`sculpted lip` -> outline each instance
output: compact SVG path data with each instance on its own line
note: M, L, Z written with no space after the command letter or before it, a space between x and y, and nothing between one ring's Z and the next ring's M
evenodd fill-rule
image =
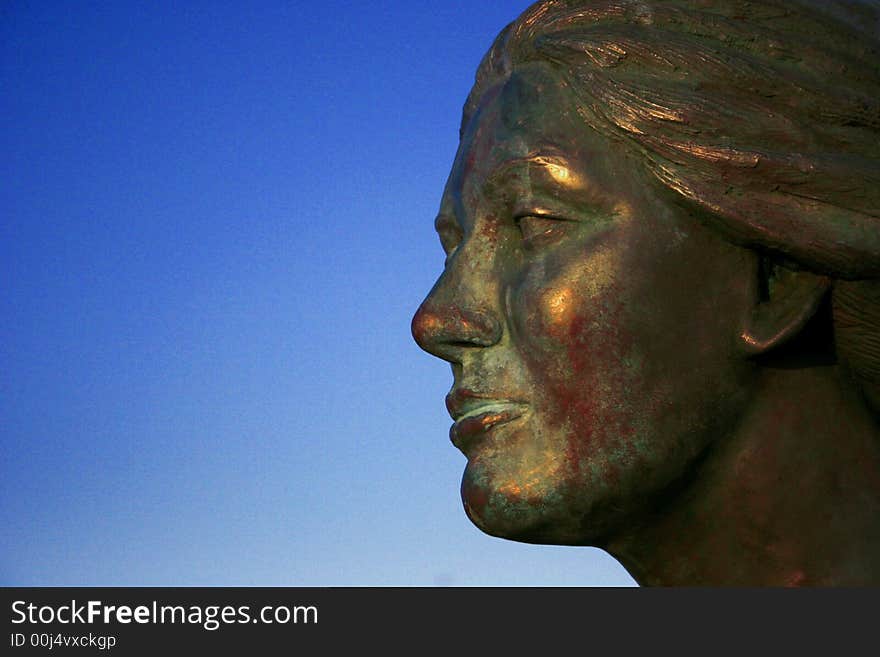
M457 448L464 452L477 440L493 429L516 419L523 415L526 409L525 405L515 401L495 399L478 396L468 391L460 391L448 395L447 400L447 406L455 422L450 430L450 439Z
M493 405L512 405L523 406L525 405L502 393L481 393L468 388L455 386L446 397L445 402L448 411L453 420L458 421L467 416L472 416L477 409Z

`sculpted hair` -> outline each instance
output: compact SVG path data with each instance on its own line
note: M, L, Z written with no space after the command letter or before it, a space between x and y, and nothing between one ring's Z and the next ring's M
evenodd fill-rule
M880 404L880 0L593 0L544 0L536 3L501 33L479 67L476 82L465 107L462 128L467 125L485 88L509 75L516 63L539 60L553 63L576 95L578 112L589 127L635 150L661 185L700 210L700 214L732 241L833 279L832 306L835 347L838 359L849 367L876 412Z

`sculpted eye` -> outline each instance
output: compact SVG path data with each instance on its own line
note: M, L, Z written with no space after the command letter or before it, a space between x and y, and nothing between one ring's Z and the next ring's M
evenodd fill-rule
M530 215L523 215L515 218L517 225L521 233L524 244L527 248L533 248L549 242L560 236L566 224L571 222L561 219L544 216Z

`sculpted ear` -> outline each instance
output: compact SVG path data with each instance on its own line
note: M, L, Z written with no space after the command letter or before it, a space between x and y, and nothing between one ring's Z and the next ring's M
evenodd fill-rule
M803 270L792 269L774 264L768 259L763 259L760 271L759 291L755 307L740 336L740 342L745 353L751 356L764 354L780 346L800 333L817 311L831 287L831 280L827 277Z

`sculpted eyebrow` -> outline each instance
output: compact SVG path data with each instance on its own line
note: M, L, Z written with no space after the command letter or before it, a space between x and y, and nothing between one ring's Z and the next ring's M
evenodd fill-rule
M559 154L535 152L523 157L512 158L503 161L491 170L486 179L487 184L495 184L500 182L512 172L532 167L542 167L554 180L571 175L572 168L567 158Z
M614 208L617 204L613 198L601 190L600 186L593 180L577 171L566 157L560 154L551 152L536 152L524 157L505 160L492 170L486 179L486 186L492 186L499 185L511 176L523 171L534 169L541 171L549 182L577 193L583 201L604 209Z

